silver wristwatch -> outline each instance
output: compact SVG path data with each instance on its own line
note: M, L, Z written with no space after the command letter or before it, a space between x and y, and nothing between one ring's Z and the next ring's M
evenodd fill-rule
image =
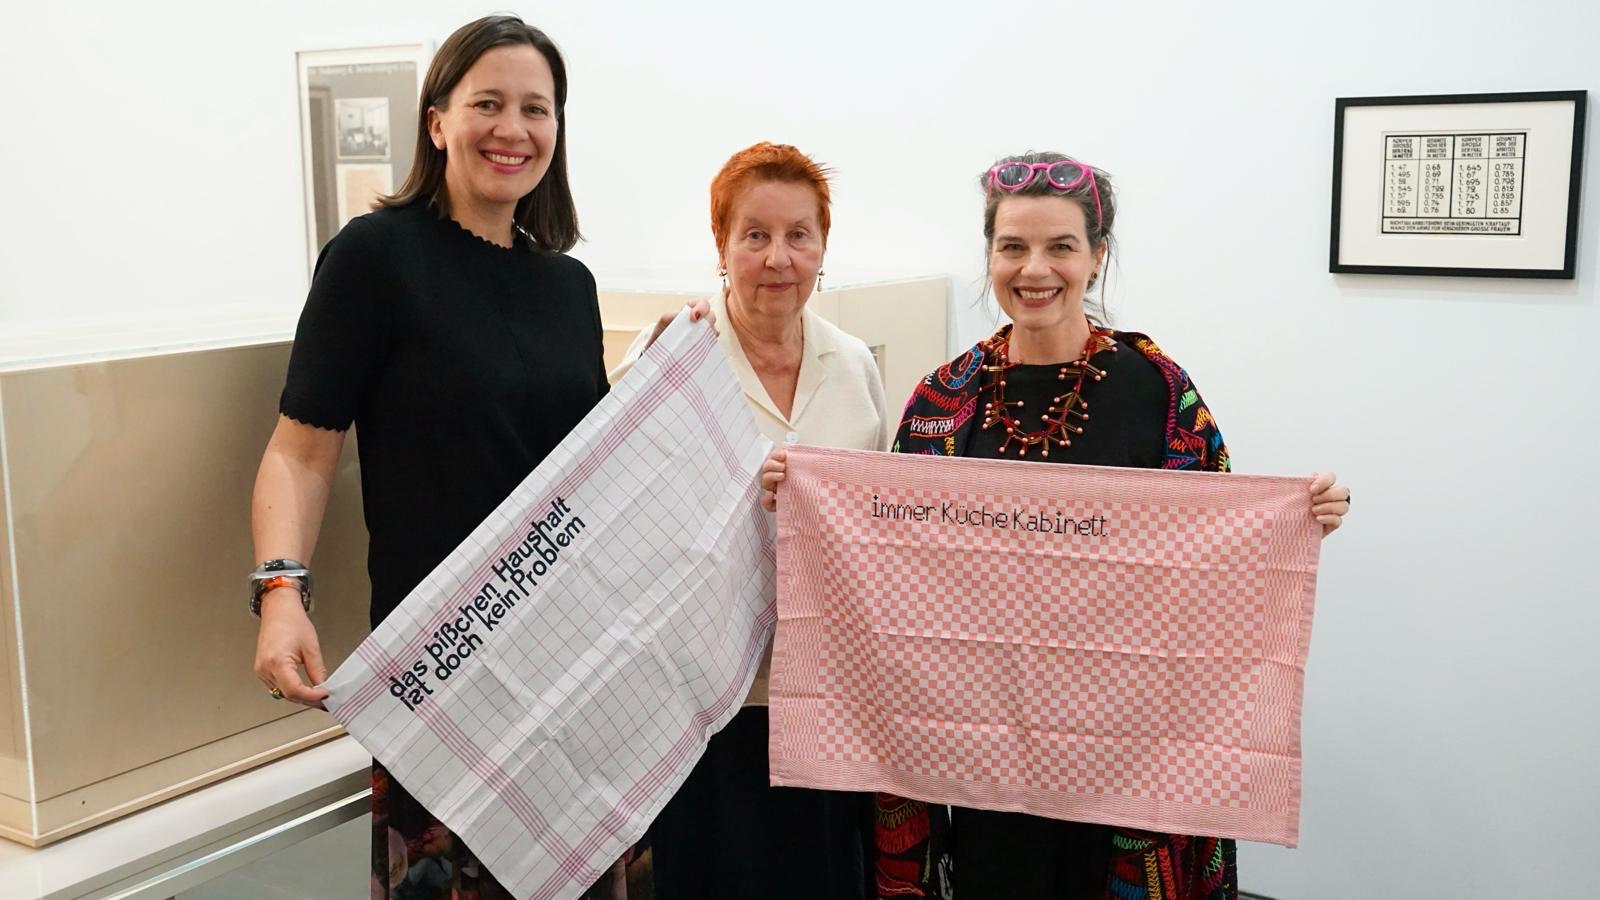
M301 562L290 559L271 559L262 563L250 574L251 592L249 607L251 614L259 617L262 598L267 591L280 586L293 586L298 589L303 608L308 614L312 609L312 577L309 568Z

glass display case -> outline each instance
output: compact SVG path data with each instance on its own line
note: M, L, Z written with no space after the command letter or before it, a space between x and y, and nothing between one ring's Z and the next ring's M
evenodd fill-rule
M36 847L339 735L342 731L327 714L271 699L251 671L257 627L247 610L247 575L254 565L249 518L251 488L271 428L288 355L288 321L235 315L213 321L144 321L134 330L115 322L57 323L7 333L0 343L0 756L0 835ZM340 663L367 631L368 586L354 441L347 441L316 556L318 603L314 618L329 665Z

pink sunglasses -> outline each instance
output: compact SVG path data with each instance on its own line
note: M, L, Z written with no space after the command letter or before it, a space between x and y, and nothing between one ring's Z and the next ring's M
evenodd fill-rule
M996 187L1011 192L1022 190L1035 180L1038 172L1043 171L1048 182L1052 188L1064 192L1076 189L1087 180L1091 188L1097 215L1097 228L1103 227L1103 214L1096 180L1092 174L1092 167L1074 160L1061 160L1052 162L1029 163L1018 161L1001 162L989 170L988 177L991 192Z

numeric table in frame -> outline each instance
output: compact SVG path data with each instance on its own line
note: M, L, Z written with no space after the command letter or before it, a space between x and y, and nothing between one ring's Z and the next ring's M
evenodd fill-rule
M1520 235L1526 132L1385 134L1381 234L1405 234Z

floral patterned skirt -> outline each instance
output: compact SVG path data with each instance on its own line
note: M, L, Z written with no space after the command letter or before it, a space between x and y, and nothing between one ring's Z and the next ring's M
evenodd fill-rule
M469 848L374 761L372 769L372 839L371 900L515 900L512 896L476 858ZM619 860L584 894L582 900L651 900L649 850L636 847Z
M879 900L898 900L909 897L942 900L1036 897L1066 900L1238 900L1236 850L1234 840L1155 833L1123 828L1062 822L1019 814L957 810L954 823L946 808L882 793L876 796L875 846L876 894Z

